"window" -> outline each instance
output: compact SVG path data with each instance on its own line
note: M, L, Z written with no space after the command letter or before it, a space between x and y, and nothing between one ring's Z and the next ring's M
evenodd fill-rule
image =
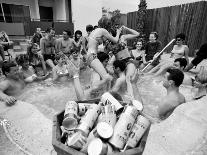
M8 4L3 3L1 4L2 6L2 15L4 16L3 20L5 17L5 22L11 23L16 22L21 22L25 21L30 20L30 17L29 6L20 5ZM1 15L1 11L0 13Z
M43 21L53 21L53 8L51 7L39 6L40 15L40 19Z

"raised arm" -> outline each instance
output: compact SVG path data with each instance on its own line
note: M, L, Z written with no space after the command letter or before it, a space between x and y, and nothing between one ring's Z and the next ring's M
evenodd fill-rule
M130 34L126 34L122 36L125 38L122 38L126 41L127 40L133 39L139 36L140 34L140 33L132 29L125 26L122 26L123 30L127 30Z

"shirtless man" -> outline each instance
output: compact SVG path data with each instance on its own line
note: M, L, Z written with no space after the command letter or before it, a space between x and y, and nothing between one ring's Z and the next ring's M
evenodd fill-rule
M62 52L67 56L69 57L71 53L71 49L75 47L78 47L81 43L81 38L80 40L77 44L74 39L70 38L72 34L71 33L69 30L64 30L63 33L63 37L57 40L56 48L57 52Z
M113 64L114 72L117 77L117 78L112 88L112 91L121 94L125 93L126 87L127 89L126 82L126 77L125 75L126 65L123 61L119 60L115 60Z
M183 103L185 103L185 98L179 91L179 87L182 83L184 78L184 76L183 72L178 69L174 68L169 68L171 69L168 69L164 77L163 85L166 89L167 91L167 95L161 99L162 103L159 104L158 109L158 114L161 120L162 119L166 119L173 111L176 107Z
M13 96L20 92L25 86L25 83L21 74L20 74L18 66L13 62L8 62L3 64L2 69L3 74L7 77L6 78L4 81L0 82L0 100L4 101L7 105L11 105L15 104L16 100L15 96L14 98Z

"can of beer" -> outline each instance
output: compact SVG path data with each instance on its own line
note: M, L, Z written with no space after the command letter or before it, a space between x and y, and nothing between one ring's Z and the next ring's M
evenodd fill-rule
M109 139L109 143L113 145L114 147L119 149L123 149L126 143L129 136L129 134L136 119L138 114L138 110L133 106L127 106L124 110L124 112L120 115L119 119L114 128L114 132L112 137Z
M79 149L78 150L82 149L82 148L86 143L87 139L86 141L86 137L81 134L81 132L77 132L72 135L72 136L67 138L67 145L75 149Z
M107 106L102 107L102 113L99 115L97 123L98 121L98 123L101 122L105 122L107 123L113 127L115 126L117 118L115 113L114 106L109 105L105 105Z
M88 109L84 116L82 118L79 125L78 124L77 130L79 130L83 132L87 135L88 135L88 134L92 128L100 113L100 109L101 107L100 105L92 104L94 105L90 108L92 109Z
M101 139L97 138L94 139L89 143L87 153L88 151L88 155L106 155L108 151L108 146L107 144L102 142Z
M146 118L141 115L140 114L137 118L137 120L136 120L134 125L130 133L130 135L127 142L126 147L127 148L132 148L136 147L136 146L143 135L147 129L150 125L150 121Z
M136 107L139 112L141 112L143 109L143 105L140 101L134 100L132 100L132 105Z
M62 123L63 127L67 129L68 130L73 130L77 127L78 123L78 115L77 117L78 109L78 104L74 101L68 101L66 104L65 109L63 122Z
M109 105L114 105L116 111L118 111L122 109L123 109L123 107L121 103L117 100L108 92L104 93L101 97L101 103L102 101L104 105L111 104Z
M95 104L82 103L78 103L78 113L81 117L82 116L85 114L88 109L93 108L91 107Z
M113 133L113 129L112 126L105 122L101 122L97 124L97 132L100 137L104 139L107 139L111 137Z

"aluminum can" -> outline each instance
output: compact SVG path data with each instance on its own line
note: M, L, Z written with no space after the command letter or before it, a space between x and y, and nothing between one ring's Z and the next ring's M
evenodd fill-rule
M77 130L79 130L83 132L87 135L88 135L94 125L94 124L98 117L100 113L100 110L101 106L99 105L94 104L91 108L92 109L88 109L84 116L82 118L79 125L78 124Z
M89 143L87 153L88 151L88 155L106 155L108 151L108 146L107 144L102 142L101 139L97 138L94 139Z
M95 104L82 103L78 103L78 114L79 116L83 116L86 112L88 109L93 108L91 107Z
M123 108L122 104L117 100L108 92L104 93L101 97L101 103L102 101L104 105L110 104L115 107L115 111L118 111Z
M130 135L126 145L127 145L127 148L132 148L136 147L136 146L146 131L150 125L150 121L148 119L141 115L140 114L137 118L137 119L130 133Z
M65 109L63 123L62 122L63 127L67 129L68 130L73 130L77 127L78 123L78 104L74 101L68 101L66 104Z
M120 116L119 119L116 124L114 128L114 132L112 137L109 139L109 143L113 145L114 147L119 149L123 149L126 143L133 125L134 124L138 114L138 111L136 107L132 106L126 106L126 107L123 112Z

